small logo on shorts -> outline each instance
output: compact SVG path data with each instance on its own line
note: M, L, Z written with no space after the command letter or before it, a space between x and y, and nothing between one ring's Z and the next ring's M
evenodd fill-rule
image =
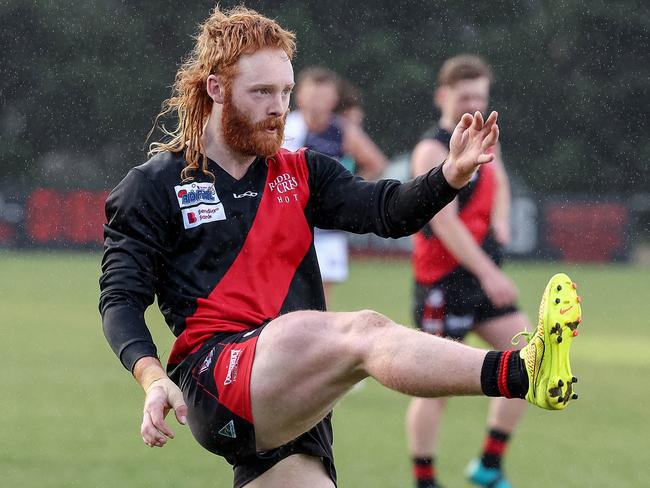
M236 438L236 434L233 420L231 420L217 432L221 435L232 438Z
M228 385L236 381L239 360L242 350L232 349L230 352L230 359L229 363L226 377L224 381L224 385Z
M203 362L199 371L199 374L201 374L207 370L211 364L214 352L214 349L210 351L210 352Z

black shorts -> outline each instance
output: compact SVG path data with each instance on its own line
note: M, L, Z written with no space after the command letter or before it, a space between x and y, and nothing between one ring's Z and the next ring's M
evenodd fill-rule
M511 314L518 311L517 306L511 306L500 308L495 307L486 295L476 277L464 268L459 267L433 284L415 283L413 315L415 323L420 330L443 337L461 340L478 324L491 319Z
M331 413L307 433L278 448L263 452L257 452L250 403L250 374L257 340L264 326L250 331L219 334L207 341L203 346L170 372L170 378L177 383L183 392L188 408L188 424L193 435L202 447L213 453L223 457L234 467L234 488L240 488L252 481L283 459L293 454L305 454L321 458L332 480L336 485L336 472L333 460Z

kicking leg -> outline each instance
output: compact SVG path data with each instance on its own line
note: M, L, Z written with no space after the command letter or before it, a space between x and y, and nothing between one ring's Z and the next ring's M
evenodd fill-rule
M266 450L281 445L307 431L323 418L355 383L370 375L389 388L412 396L429 397L481 394L481 369L487 352L397 325L383 315L370 311L335 313L304 311L284 315L270 322L259 337L251 377L251 401L258 450Z

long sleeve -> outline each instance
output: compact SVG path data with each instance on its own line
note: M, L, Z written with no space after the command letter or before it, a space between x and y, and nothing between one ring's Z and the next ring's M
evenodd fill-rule
M138 359L145 356L157 356L157 350L144 319L144 313L147 307L153 303L156 286L157 271L160 266L160 257L166 244L169 220L167 214L169 207L165 194L154 186L140 170L134 168L117 186L108 197L106 204L107 224L104 229L105 240L100 281L100 296L99 309L102 316L103 331L112 349L126 368L131 370Z
M334 160L316 152L307 151L307 159L310 170L310 183L314 193L314 226L325 229L338 229L356 233L374 233L382 237L402 237L417 232L439 211L452 201L458 192L447 183L442 172L442 165L433 169L428 173L405 183L392 180L381 180L377 182L369 182L354 176Z

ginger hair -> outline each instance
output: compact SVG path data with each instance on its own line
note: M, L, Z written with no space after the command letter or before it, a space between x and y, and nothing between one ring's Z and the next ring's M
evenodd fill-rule
M236 64L243 55L250 54L264 48L277 48L283 50L291 60L296 47L294 34L282 28L277 22L243 6L239 6L223 13L217 5L206 20L200 25L194 48L176 74L171 97L163 102L161 112L157 115L150 136L162 117L172 114L177 116L177 126L171 131L161 126L162 131L168 139L162 142L155 142L150 145L149 157L164 151L175 152L185 151L186 166L181 173L183 181L192 180L199 169L204 173L211 175L207 167L207 160L201 139L204 127L211 112L213 101L207 93L206 83L209 75L222 75L230 82L236 74Z

